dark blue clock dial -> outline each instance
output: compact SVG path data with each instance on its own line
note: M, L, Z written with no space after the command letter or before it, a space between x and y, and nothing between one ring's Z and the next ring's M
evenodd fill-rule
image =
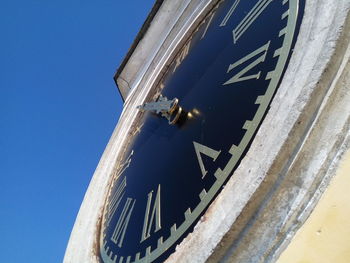
M210 203L219 193L226 181L234 175L234 171L247 151L277 89L288 63L300 25L305 1L299 0L257 0L251 1L227 0L221 2L210 12L181 49L157 86L149 97L150 103L154 94L159 93L170 100L176 97L183 110L178 121L172 126L161 115L146 111L139 113L138 119L131 130L123 154L118 162L104 210L99 239L101 262L163 262L194 227Z

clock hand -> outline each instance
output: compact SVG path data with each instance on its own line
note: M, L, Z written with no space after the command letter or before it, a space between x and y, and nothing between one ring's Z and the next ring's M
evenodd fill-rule
M145 103L136 107L142 111L148 111L153 112L157 114L161 113L161 115L167 119L168 119L169 124L174 124L178 121L180 116L182 112L182 108L178 104L179 100L176 98L169 100L161 95L160 95L156 101L154 102Z

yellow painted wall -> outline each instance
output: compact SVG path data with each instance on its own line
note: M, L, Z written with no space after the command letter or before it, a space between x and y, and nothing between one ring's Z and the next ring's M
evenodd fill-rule
M277 263L350 263L350 152L348 152L343 159L335 176L331 181L329 186L321 198L315 209L303 226L298 231L290 244L280 257Z

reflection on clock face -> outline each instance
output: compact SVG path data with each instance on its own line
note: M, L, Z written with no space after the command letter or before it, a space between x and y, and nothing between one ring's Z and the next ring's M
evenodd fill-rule
M248 149L278 87L291 54L302 16L304 1L292 0L228 0L220 2L206 17L176 56L158 86L152 91L170 99L177 98L184 111L176 125L169 125L167 120L156 114L148 112L140 112L138 120L131 131L124 152L117 165L104 210L100 233L100 258L102 262L163 262L174 250L187 234L191 232L205 210L231 176Z

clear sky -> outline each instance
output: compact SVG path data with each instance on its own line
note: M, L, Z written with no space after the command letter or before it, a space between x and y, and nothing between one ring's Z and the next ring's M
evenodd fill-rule
M130 1L106 0L0 0L0 7L0 255L0 263L53 263L62 261L69 236L82 200L96 166L118 120L122 107L122 102L113 80L114 73L124 57L133 40L154 3L154 0L136 0Z

